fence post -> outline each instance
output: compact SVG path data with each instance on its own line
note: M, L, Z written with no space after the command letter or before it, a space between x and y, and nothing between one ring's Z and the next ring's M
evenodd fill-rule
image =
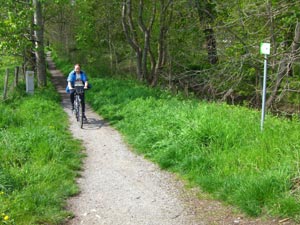
M9 70L7 67L6 72L5 81L4 85L3 100L6 100L8 87L8 82L9 74Z
M15 76L14 83L14 87L17 87L18 86L19 72L19 67L17 67L19 66L15 67Z

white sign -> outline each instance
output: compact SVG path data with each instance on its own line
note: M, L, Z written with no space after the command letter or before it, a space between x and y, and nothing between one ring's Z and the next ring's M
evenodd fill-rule
M262 54L269 55L270 53L270 43L261 43L260 46L260 53Z
M29 93L34 93L34 72L32 71L26 71L26 92Z

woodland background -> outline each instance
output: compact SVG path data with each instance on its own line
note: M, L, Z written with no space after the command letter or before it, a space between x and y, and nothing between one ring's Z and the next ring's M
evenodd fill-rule
M39 0L27 1L7 0L0 5L1 14L0 29L0 49L2 58L9 57L18 58L24 67L36 70L39 86L47 85L46 75L45 49L49 48L57 53L59 57L66 59L74 63L80 63L90 76L104 76L131 78L136 79L150 86L159 86L170 89L175 92L183 90L186 95L195 95L202 99L227 102L231 104L241 104L247 106L260 108L264 57L259 51L260 42L269 42L271 46L271 53L268 57L267 106L270 111L286 115L298 113L300 100L299 89L300 67L299 63L300 26L299 22L300 2L295 0L235 0L231 1L215 0L157 0L153 1L135 0L115 0L111 1L97 0Z
M221 0L152 0L109 0L2 0L0 6L0 81L8 79L15 87L9 98L0 101L0 224L59 224L71 215L63 208L66 197L76 194L79 190L74 181L82 158L80 143L72 138L68 130L69 125L65 114L59 105L61 100L47 76L45 53L51 51L57 66L66 76L75 63L81 63L93 86L86 97L93 109L120 131L133 148L165 169L175 172L214 197L236 206L248 215L254 216L269 215L300 222L300 140L299 136L300 74L299 56L300 32L299 16L300 2L295 0ZM264 55L260 54L259 50L261 42L270 42L272 51L268 58L267 106L270 113L293 117L290 119L269 115L266 120L264 132L260 132L259 125L261 98ZM24 82L14 85L13 77L1 76L18 65L35 72L37 88L34 95L26 95ZM228 104L251 107L256 110L232 106ZM163 89L171 90L176 96Z

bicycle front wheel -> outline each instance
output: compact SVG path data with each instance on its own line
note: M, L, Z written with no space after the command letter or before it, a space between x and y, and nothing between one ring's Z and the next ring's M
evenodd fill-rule
M80 113L79 111L80 107L80 100L78 96L75 97L74 106L75 112L75 116L77 123L79 120L80 116L79 112Z
M80 101L79 107L79 111L78 115L79 119L78 120L80 128L83 128L83 115L84 117L83 112L83 106Z

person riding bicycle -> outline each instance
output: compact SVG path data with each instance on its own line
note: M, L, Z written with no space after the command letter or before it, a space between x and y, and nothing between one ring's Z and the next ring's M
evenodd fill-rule
M69 74L67 80L68 83L67 88L67 92L71 93L70 94L70 99L72 106L72 112L74 109L74 97L75 91L74 86L75 88L75 83L79 82L83 84L84 85L84 89L88 89L88 80L87 76L81 69L80 64L75 64L74 69ZM81 98L81 100L83 113L83 117L86 121L85 110L85 101L84 92Z

